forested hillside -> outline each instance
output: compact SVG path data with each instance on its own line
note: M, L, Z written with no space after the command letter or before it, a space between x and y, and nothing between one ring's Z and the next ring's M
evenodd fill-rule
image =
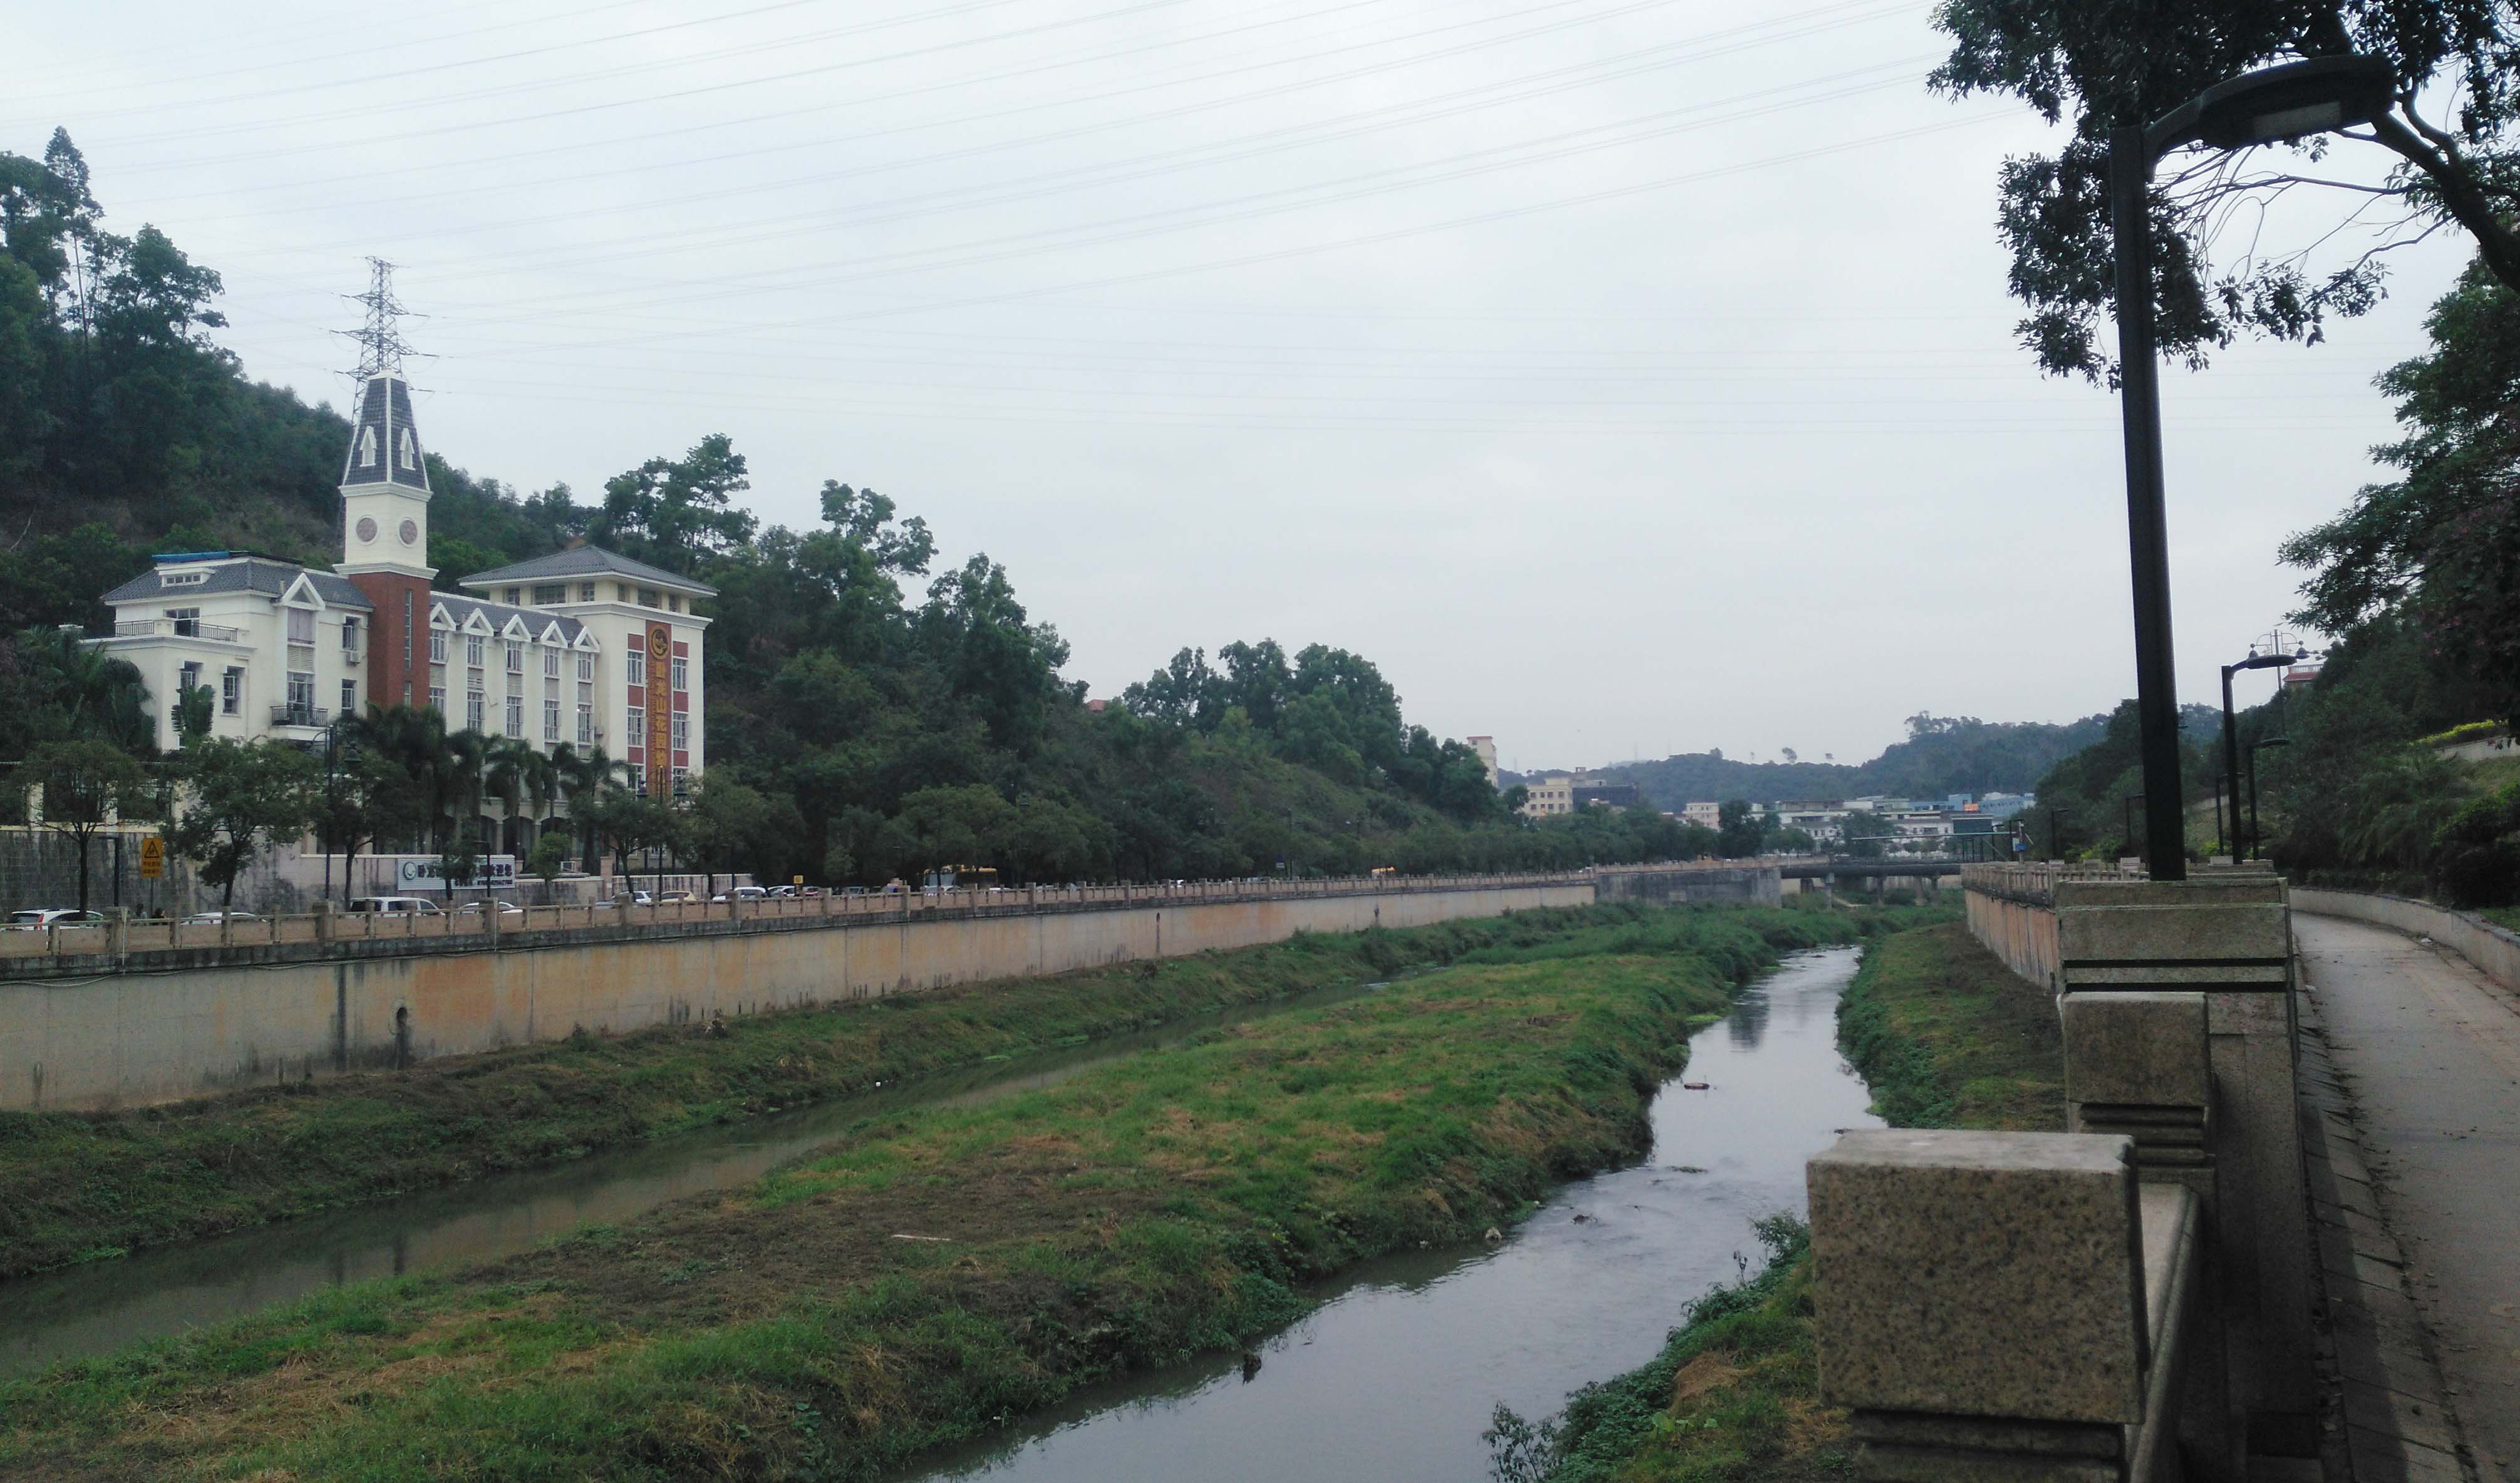
M1908 738L1862 764L1803 761L1789 751L1784 761L1756 763L1726 758L1720 750L1672 756L1661 760L1616 764L1598 770L1616 781L1633 782L1657 807L1676 810L1687 802L1742 798L1764 803L1884 795L1932 799L1958 792L2027 791L2057 762L2100 739L2107 717L2096 715L2066 724L2004 723L1918 714L1908 719Z
M579 504L565 485L527 495L433 455L430 561L447 580L584 538L717 586L708 652L711 766L690 809L650 814L602 794L611 771L600 754L552 761L508 739L449 738L407 716L380 718L371 813L411 846L442 847L497 797L536 814L557 783L614 847L655 845L696 865L866 883L946 863L992 863L1014 881L1550 866L1712 853L1718 838L1639 809L1529 825L1515 818L1466 747L1407 724L1396 690L1364 656L1318 644L1290 655L1273 641L1185 649L1169 667L1098 711L1064 675L1066 644L1019 602L1011 573L984 555L937 572L932 533L886 495L829 479L812 527L759 526L739 501L750 487L746 460L726 436L689 428L684 452L656 452L605 482L600 503ZM33 754L64 783L113 770L78 748L105 737L161 777L246 765L216 750L160 759L146 742L145 698L114 661L37 630L101 620L94 596L143 568L154 550L248 548L320 565L336 558L342 419L250 379L217 339L220 279L153 228L111 233L77 150L58 132L41 157L0 156L0 622L20 636L0 649L0 761Z

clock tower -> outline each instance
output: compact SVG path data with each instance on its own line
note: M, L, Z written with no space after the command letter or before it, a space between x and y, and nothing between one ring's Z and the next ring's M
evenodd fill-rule
M429 485L413 419L409 387L397 371L381 370L362 379L341 482L343 556L338 567L376 607L370 629L366 693L375 704L410 703L427 698L428 595L435 570L427 563Z

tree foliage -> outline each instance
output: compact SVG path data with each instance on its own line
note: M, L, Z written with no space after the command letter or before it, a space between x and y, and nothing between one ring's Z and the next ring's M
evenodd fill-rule
M2098 333L2110 310L2114 249L2107 203L2108 135L2112 127L2150 122L2214 84L2265 65L2347 53L2387 59L2399 79L2394 109L2370 127L2286 146L2172 155L2151 195L2159 342L2163 353L2201 365L2209 350L2243 333L2316 341L2328 318L2361 315L2380 298L2386 251L2452 224L2475 238L2487 272L2506 286L2520 287L2520 243L2511 226L2520 194L2511 131L2520 101L2520 22L2504 0L2201 0L2173 6L2126 0L1943 0L1935 22L1955 43L1931 85L1956 98L1991 93L2020 98L2051 122L2070 122L2074 137L2056 154L2009 157L2000 170L1998 226L2012 255L2010 290L2030 310L2018 333L2046 370L2103 378L2115 372ZM2256 230L2268 205L2290 193L2322 191L2340 195L2339 225L2375 218L2376 243L2350 255L2322 256L2335 232L2290 247L2263 241ZM2370 191L2332 179L2330 156L2368 145L2395 157L2383 190Z

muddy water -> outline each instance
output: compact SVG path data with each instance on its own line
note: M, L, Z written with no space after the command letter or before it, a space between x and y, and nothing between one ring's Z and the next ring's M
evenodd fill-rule
M1538 1420L1580 1384L1633 1368L1654 1354L1688 1299L1761 1258L1751 1222L1778 1209L1803 1209L1803 1162L1843 1128L1880 1126L1867 1111L1868 1094L1836 1053L1834 1010L1857 957L1844 948L1796 956L1694 1039L1685 1081L1710 1083L1702 1093L1667 1083L1652 1105L1653 1146L1644 1162L1569 1186L1496 1249L1416 1253L1370 1267L1327 1292L1322 1308L1261 1346L1256 1372L1232 1357L1086 1394L994 1441L940 1459L908 1478L1004 1483L1106 1483L1112 1479L1199 1479L1201 1483L1342 1483L1355 1479L1468 1483L1487 1476L1488 1451L1479 1436L1499 1401Z
M915 1106L970 1104L1047 1086L1144 1049L1178 1044L1217 1026L1344 1000L1380 986L1344 986L1199 1015L1156 1029L1111 1037L1075 1049L1037 1054L723 1129L597 1155L558 1167L515 1174L54 1274L0 1283L0 1374L63 1359L106 1353L127 1344L240 1316L330 1285L452 1267L510 1255L586 1224L631 1220L671 1199L744 1184L831 1140L863 1118Z

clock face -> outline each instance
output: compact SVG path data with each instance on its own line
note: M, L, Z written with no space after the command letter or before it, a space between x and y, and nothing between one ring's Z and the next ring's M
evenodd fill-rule
M362 543L372 543L377 537L379 528L374 518L362 517L356 523L355 529L357 538Z
M404 519L399 528L399 535L403 545L415 545L419 539L420 532L416 520Z

